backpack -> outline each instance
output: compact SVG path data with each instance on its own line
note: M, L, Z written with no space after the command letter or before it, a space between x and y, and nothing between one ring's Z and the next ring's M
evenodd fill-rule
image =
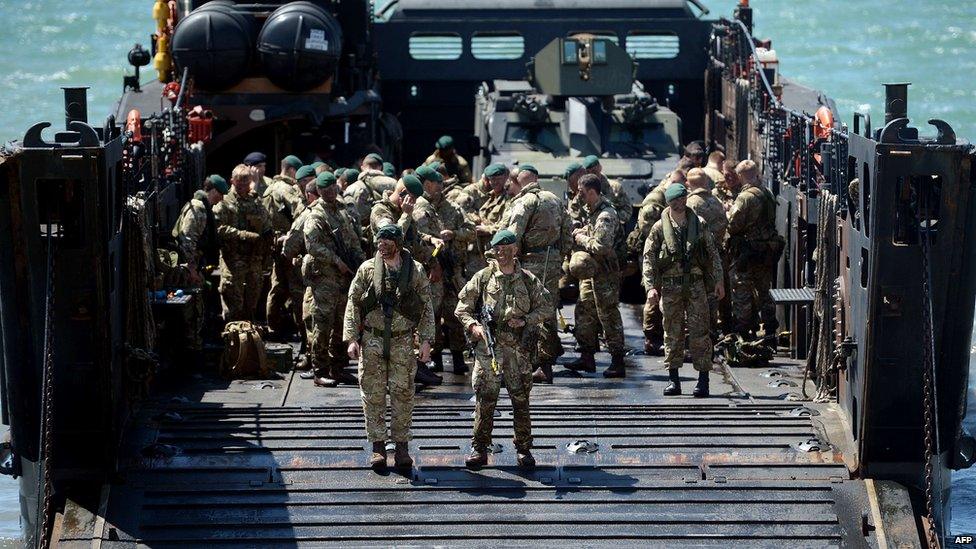
M226 379L263 379L275 377L268 363L261 328L247 321L227 322L222 335L224 342L224 350L221 357L219 368L220 375Z

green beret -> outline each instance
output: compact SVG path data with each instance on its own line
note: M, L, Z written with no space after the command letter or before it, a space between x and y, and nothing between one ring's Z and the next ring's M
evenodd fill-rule
M443 135L435 142L435 147L440 150L454 148L454 143L453 138L449 135Z
M321 166L325 165L325 162L320 161L316 161L309 165L314 169L316 169Z
M344 176L347 182L353 182L357 181L360 175L360 171L354 168L350 168L343 171L342 176Z
M513 244L516 242L516 235L511 231L507 229L502 229L497 231L491 240L490 245L493 247L498 245L502 245Z
M333 171L333 172L337 178L343 175L347 169L348 168L338 168Z
M519 165L519 170L520 172L524 171L534 173L537 177L539 174L539 172L537 168L530 164Z
M336 183L336 177L334 173L330 172L321 172L316 178L316 187L320 189L324 189L330 187Z
M370 153L365 156L366 159L370 159L379 162L383 163L383 159L380 154L373 152L375 153Z
M665 191L665 198L668 203L676 199L681 198L687 196L687 188L683 184L679 183L671 183Z
M578 171L583 169L583 167L580 163L574 162L567 166L564 172L564 178L567 179L571 176Z
M402 180L408 192L415 197L419 197L423 195L424 189L420 179L416 176L412 174L405 175Z
M442 182L443 178L439 172L437 172L435 168L429 165L425 165L417 168L415 172L416 177L422 180Z
M392 163L388 162L384 162L382 170L385 175L389 177L395 177L396 173L395 167Z
M230 188L226 180L222 176L215 174L208 176L207 178L213 187L218 190L222 194L226 194L229 192Z
M442 165L441 162L436 161L432 161L425 164L425 166L427 166L436 171L438 171Z
M599 159L596 155L588 155L583 159L581 163L582 167L586 169L590 169L601 163Z
M388 240L393 240L401 243L403 238L403 233L398 225L391 223L378 228L375 238L377 240L383 239Z
M315 177L315 169L312 165L307 165L299 168L296 172L296 179L300 180L307 177Z
M302 167L303 163L297 156L292 155L288 155L283 159L283 163L284 163L293 168L297 170L298 168Z
M484 177L494 177L502 175L507 173L508 171L507 167L501 163L492 163L485 168L484 173Z

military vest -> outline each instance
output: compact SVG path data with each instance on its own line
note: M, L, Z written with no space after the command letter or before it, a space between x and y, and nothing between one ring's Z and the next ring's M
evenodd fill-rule
M385 283L387 270L382 258L379 254L374 255L373 262L372 284L365 292L362 301L362 317L366 318L369 313L382 307L384 315L388 322L392 320L392 315L394 311L415 324L419 323L424 309L421 297L411 290L412 277L416 274L412 256L405 250L401 250L401 268L398 275L395 287Z
M676 230L670 219L668 208L661 217L661 221L663 233L663 244L659 252L657 270L663 274L676 264L680 264L684 275L691 275L694 267L698 267L702 274L708 276L710 267L710 260L704 234L705 227L701 225L699 218L690 209L686 214L687 223L684 231Z

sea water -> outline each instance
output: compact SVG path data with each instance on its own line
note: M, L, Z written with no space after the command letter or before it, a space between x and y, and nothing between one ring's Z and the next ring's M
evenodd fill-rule
M820 89L836 100L843 121L850 123L853 111L870 113L878 126L883 118L883 82L910 81L908 114L925 133L935 133L922 122L934 117L947 120L961 137L976 141L976 24L976 2L953 0L857 0L814 0L808 1L754 0L756 36L771 38L778 54L782 73L801 83ZM89 89L89 121L99 127L121 93L123 72L130 71L125 54L137 42L149 48L149 36L154 28L151 0L0 0L0 141L21 138L28 125L45 120L60 128L63 118L61 85L87 85ZM954 474L952 532L976 533L976 469ZM19 535L16 482L0 476L0 548ZM968 429L976 433L976 375L970 375ZM730 16L736 0L703 0L715 15ZM154 73L146 66L143 81Z

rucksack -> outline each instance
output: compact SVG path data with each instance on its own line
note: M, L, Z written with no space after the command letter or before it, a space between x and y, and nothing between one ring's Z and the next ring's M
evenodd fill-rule
M262 329L247 321L227 322L222 335L224 342L224 350L220 360L219 371L220 375L227 379L262 379L275 377L267 361L265 346L262 337Z

